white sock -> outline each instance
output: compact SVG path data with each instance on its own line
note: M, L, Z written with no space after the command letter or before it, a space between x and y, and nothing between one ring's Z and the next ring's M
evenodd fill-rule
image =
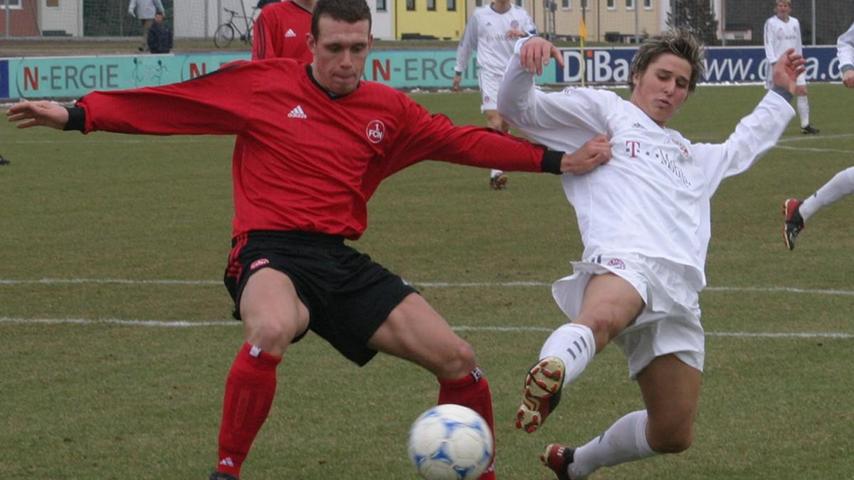
M829 181L817 190L814 194L803 201L799 208L799 212L804 222L820 209L837 201L843 197L854 193L854 167L851 167L838 173Z
M584 478L602 466L611 466L631 461L638 460L655 455L646 438L647 414L646 410L631 412L619 419L601 435L575 450L573 461L569 467L570 477L575 478Z
M809 117L809 107L808 98L805 96L797 96L797 109L800 119L802 128L807 126L810 124Z
M544 343L540 353L540 359L550 356L555 356L561 359L566 367L564 385L574 381L583 371L593 358L596 352L595 340L592 331L589 327L573 323L569 323L555 330Z
M503 174L504 173L502 170L492 169L490 173L490 177L493 178Z

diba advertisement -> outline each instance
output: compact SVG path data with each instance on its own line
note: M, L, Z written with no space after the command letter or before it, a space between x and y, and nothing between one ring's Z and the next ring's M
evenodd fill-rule
M25 57L0 59L0 99L58 99L77 98L93 90L111 90L170 84L194 78L214 71L229 62L249 59L248 53L224 54L196 54L53 57ZM402 89L445 89L451 86L456 62L454 50L391 50L372 52L365 65L364 78ZM565 67L559 69L553 61L537 81L543 84L590 84L621 84L627 81L635 48L593 48L582 51L578 49L562 49ZM764 81L767 74L767 64L762 47L713 47L706 50L706 66L703 83L752 83ZM804 48L808 81L831 81L841 79L835 46ZM477 88L477 73L476 58L472 58L463 76L462 87Z

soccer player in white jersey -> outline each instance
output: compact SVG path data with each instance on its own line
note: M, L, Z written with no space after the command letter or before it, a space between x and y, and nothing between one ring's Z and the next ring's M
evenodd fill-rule
M797 19L790 16L791 0L776 0L775 15L767 19L764 26L764 44L769 75L766 79L766 87L770 89L773 85L770 73L774 64L786 50L792 48L799 54L803 55L803 50L800 26ZM818 134L819 130L811 126L809 104L807 96L806 75L802 74L797 81L798 86L796 92L797 100L796 104L800 122L802 134Z
M491 4L476 8L470 18L457 50L455 73L452 90L459 91L462 74L466 69L473 50L477 50L477 61L479 85L482 96L481 112L485 115L488 128L506 132L510 129L496 110L496 100L499 86L509 60L512 55L515 42L518 38L536 34L536 27L526 10L511 3L511 0L494 0ZM490 173L490 187L498 191L506 187L507 178L503 171L494 169Z
M795 246L795 241L805 225L806 221L821 209L845 197L854 193L854 167L850 167L838 173L829 181L818 189L814 194L802 201L796 198L789 198L784 201L783 208L784 221L783 236L786 245L791 251ZM838 50L839 67L842 74L843 85L849 88L854 88L854 22L851 27L838 38L837 46Z
M710 200L722 179L745 171L776 142L796 113L789 104L796 87L796 78L804 69L802 57L790 49L776 62L773 72L775 85L723 144L693 143L666 126L694 88L703 71L702 47L691 34L678 30L642 44L632 62L629 83L632 95L628 101L610 91L576 87L550 94L534 88L533 73L541 70L549 54L560 60L560 51L539 36L519 41L499 91L498 110L510 124L534 141L553 148L574 149L601 132L609 135L612 148L610 161L584 176L562 178L565 194L575 210L584 247L582 260L573 263L574 274L556 281L552 288L553 298L571 321L555 330L547 339L536 362L525 377L522 402L516 417L516 426L530 432L537 429L597 353L614 341L626 354L630 376L638 382L645 408L623 416L596 438L576 448L555 444L549 445L541 458L560 480L582 480L601 467L642 459L656 454L681 452L690 446L698 406L704 357L704 332L700 321L699 294L706 284L704 267L710 235Z

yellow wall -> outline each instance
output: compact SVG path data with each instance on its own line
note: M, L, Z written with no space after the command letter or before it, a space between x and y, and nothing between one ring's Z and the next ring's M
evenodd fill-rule
M415 11L406 10L407 0L395 0L395 28L396 38L400 39L403 33L430 35L442 39L459 40L464 31L467 14L466 0L456 0L456 11L447 11L448 0L435 0L436 10L432 11L427 11L427 0L415 0Z

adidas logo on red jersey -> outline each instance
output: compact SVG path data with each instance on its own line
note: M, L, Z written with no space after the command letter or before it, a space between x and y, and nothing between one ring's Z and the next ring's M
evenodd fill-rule
M300 105L298 105L289 112L288 117L289 118L305 119L309 118L307 116Z

